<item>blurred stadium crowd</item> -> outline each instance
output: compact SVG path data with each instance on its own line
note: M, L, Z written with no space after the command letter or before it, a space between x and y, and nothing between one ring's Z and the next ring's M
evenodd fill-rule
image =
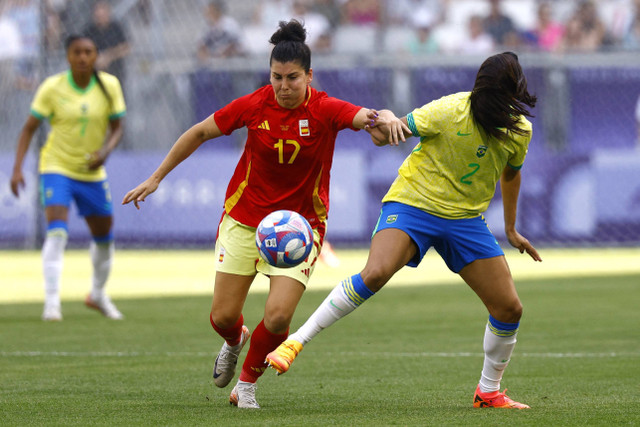
M472 1L428 0L264 0L255 2L251 17L234 15L231 7L225 7L225 1L210 1L206 14L209 22L208 37L202 40L200 51L212 55L237 55L255 50L252 36L250 44L243 43L244 37L260 31L267 35L284 15L301 19L306 23L309 33L309 42L315 53L331 53L370 46L371 41L383 41L373 46L385 50L400 50L415 55L438 52L486 54L499 47L523 50L562 52L580 51L584 52L608 49L640 49L640 0L563 1L507 0L478 0Z
M124 40L135 39L135 34L151 27L158 31L175 23L183 23L184 34L179 41L192 41L193 49L199 58L249 55L268 49L267 39L280 20L292 18L303 19L308 30L308 41L315 53L329 53L374 47L378 50L401 50L411 54L436 53L468 53L485 54L498 47L535 51L563 52L640 49L640 0L577 0L555 1L520 0L247 0L240 2L225 0L192 0L185 2L161 0L1 0L0 5L0 34L4 41L0 47L0 59L36 56L42 48L53 51L61 49L64 38L69 34L84 31L92 25L115 38L120 31ZM100 4L108 4L107 10L100 9Z

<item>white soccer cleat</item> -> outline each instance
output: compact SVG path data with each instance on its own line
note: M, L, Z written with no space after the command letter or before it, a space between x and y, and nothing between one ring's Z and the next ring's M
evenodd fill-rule
M103 295L99 300L94 300L89 293L85 300L85 305L90 308L100 311L104 316L110 319L116 320L120 320L124 319L124 315L120 312L107 295Z
M243 324L240 343L234 346L229 346L225 341L215 361L213 372L213 377L215 385L220 388L224 388L230 383L234 376L238 358L244 346L250 337L250 330Z
M239 381L231 392L229 399L230 404L238 407L244 409L260 409L255 397L257 387L256 383L252 383Z
M55 322L62 321L63 319L61 312L60 304L53 304L45 302L43 312L41 318L44 321L51 322Z

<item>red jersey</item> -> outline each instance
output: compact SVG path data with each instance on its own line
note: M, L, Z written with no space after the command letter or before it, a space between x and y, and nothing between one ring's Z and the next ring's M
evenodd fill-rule
M233 101L215 113L214 118L219 129L226 135L241 127L247 127L248 135L244 150L228 186L225 199L225 212L241 223L256 228L262 218L273 211L283 209L293 210L304 216L313 228L327 218L329 207L329 194L330 174L337 132L346 128L351 128L354 117L361 108L345 101L330 97L325 93L309 87L305 101L295 109L285 109L278 104L272 86L268 85Z

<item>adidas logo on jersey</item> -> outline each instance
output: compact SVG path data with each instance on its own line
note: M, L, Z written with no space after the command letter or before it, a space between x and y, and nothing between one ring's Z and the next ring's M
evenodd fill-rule
M263 121L258 127L259 129L270 130L270 128L269 124L267 120Z

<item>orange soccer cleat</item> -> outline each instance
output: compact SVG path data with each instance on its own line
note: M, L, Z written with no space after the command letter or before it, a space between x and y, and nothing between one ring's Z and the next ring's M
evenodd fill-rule
M292 339L287 339L273 351L267 355L265 361L269 366L277 371L278 376L287 372L296 357L303 348L302 344Z
M473 406L476 408L502 408L523 409L527 409L531 408L527 405L513 400L506 395L506 388L504 392L495 391L488 393L481 393L479 385L475 392Z

